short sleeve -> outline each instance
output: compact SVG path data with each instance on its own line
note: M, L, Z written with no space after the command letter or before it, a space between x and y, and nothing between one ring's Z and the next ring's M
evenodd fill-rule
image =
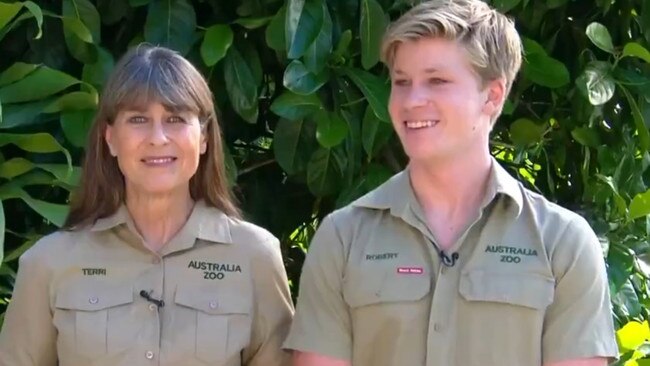
M47 264L35 255L36 246L25 253L20 259L18 272L11 301L8 306L2 330L0 334L0 366L41 366L56 365L58 361L56 349L56 330L53 324L49 293L49 272Z
M285 366L290 364L290 354L281 348L288 332L294 310L280 248L278 240L274 238L263 244L264 248L254 257L252 265L255 299L253 324L250 345L243 352L243 365L250 366Z
M342 291L342 279L344 267L344 253L342 241L338 234L331 215L323 220L312 241L303 266L296 312L289 336L284 345L287 348L303 352L308 352L343 360L351 360L351 321L348 307L343 298Z
M597 357L617 358L618 352L615 336L606 269L601 248L597 237L584 219L577 217L567 227L551 256L553 270L556 280L555 296L553 302L547 310L544 321L543 344L543 359L545 363L574 359Z

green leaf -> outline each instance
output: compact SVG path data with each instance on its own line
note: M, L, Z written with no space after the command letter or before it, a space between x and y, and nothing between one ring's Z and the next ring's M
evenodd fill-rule
M99 44L101 39L101 25L99 13L93 4L88 0L63 0L62 5L64 36L65 41L69 51L74 58L84 63L93 63L97 61L97 48L92 43Z
M333 54L341 56L346 53L350 45L352 38L352 34L351 30L348 29L342 33L339 39L339 41L335 50Z
M521 1L522 0L494 0L491 5L495 7L495 8L504 13L509 11L515 8Z
M292 121L281 119L275 129L273 141L273 149L276 160L282 169L288 174L292 174L306 170L309 158L311 142L314 137L314 127L304 120Z
M24 63L22 62L16 62L0 74L0 87L2 87L15 82L25 77L32 72L38 68L38 65Z
M157 0L150 3L148 12L144 28L144 36L146 41L153 44L160 45L173 49L184 55L189 51L194 42L194 34L196 27L196 16L194 8L187 0Z
M233 33L230 27L226 25L217 24L212 26L206 30L204 38L200 50L203 61L208 66L212 66L214 65L225 56L233 41Z
M40 100L35 102L16 104L9 104L4 108L2 124L1 123L0 128L5 129L12 128L18 126L26 126L37 122L37 117L42 113L45 108L55 100L54 98L47 98L49 99Z
M86 42L91 43L99 43L101 39L101 25L99 13L93 4L88 0L63 0L63 10L62 12L64 17L68 17L77 21L90 33L88 39L80 38Z
M250 123L255 123L257 120L257 106L258 90L250 67L235 47L230 47L228 50L224 60L224 72L226 88L231 102L234 109L240 116Z
M599 48L611 54L615 53L614 52L614 48L611 36L609 32L605 26L597 22L591 22L586 29L586 34L593 44Z
M1 200L0 202L0 263L3 263L4 248L5 234L6 223L5 218L4 208Z
M371 107L369 105L365 111L362 123L362 144L365 151L370 158L374 157L377 153L390 139L394 132L394 131L391 125L385 122L380 121L373 112Z
M619 85L629 103L633 118L636 126L639 139L640 143L641 152L645 152L650 150L650 133L649 133L645 123L644 118L634 98L627 89Z
M300 60L294 60L286 68L283 81L285 87L295 93L303 95L308 95L314 93L324 85L328 81L329 77L327 70L324 71L316 75L310 72Z
M525 77L534 83L549 88L558 88L570 83L570 75L565 65L561 62L544 54L536 53L531 54L527 54L524 60L524 66L522 72Z
M11 252L4 258L4 263L7 263L17 259L36 243L36 240L26 240L22 245Z
M344 69L344 73L361 91L372 108L374 113L381 121L390 122L390 117L387 108L390 89L389 84L380 78L363 70L347 68Z
M273 16L267 16L263 17L240 18L234 21L235 24L238 24L249 30L257 29L266 25L273 19Z
M594 129L587 127L580 127L571 131L572 137L579 143L584 146L593 147L591 148L596 148L600 146L600 138L598 134Z
M95 63L84 65L82 73L82 80L91 85L97 90L101 90L107 79L114 67L114 60L112 55L108 51L101 47L97 47L97 59Z
M0 29L4 28L20 11L22 8L22 3L0 3Z
M277 97L271 105L270 108L272 112L279 116L289 120L299 120L319 110L321 103L317 95L316 94L302 95L294 93L290 91L285 91L284 93Z
M94 110L75 110L73 111L66 111L62 113L60 121L62 129L66 137L74 146L85 148L88 134L92 125L95 112Z
M643 217L650 214L650 190L646 191L647 192L637 194L632 200L629 207L629 215L631 220Z
M317 37L322 27L323 17L323 8L320 0L289 0L289 5L287 9L287 15L285 29L285 35L287 42L287 57L294 59L301 57L307 50Z
M47 133L22 134L0 133L0 147L10 144L14 145L25 151L35 153L45 153L62 152L66 157L68 163L71 167L71 158L69 152L51 135Z
M56 113L63 110L70 111L74 111L92 109L96 109L98 102L98 96L96 92L84 92L76 91L64 95L60 97L55 101L46 107L43 111L45 113Z
M373 67L379 61L379 57L381 42L387 22L386 17L380 4L375 0L361 0L360 38L361 42L361 61L363 68L367 70Z
M60 71L49 68L45 66L40 66L37 70L31 73L22 79L12 84L0 88L0 98L5 103L14 103L37 100L41 99L59 92L75 84L80 82L73 77Z
M41 8L35 3L31 1L26 1L22 3L24 7L28 9L28 10L32 15L36 21L37 22L38 32L34 39L40 39L42 35L43 17L43 13Z
M152 0L129 0L129 5L132 7L137 7L149 4Z
M64 205L56 204L32 198L29 194L14 184L10 183L0 187L0 199L4 200L8 199L17 198L22 199L26 204L40 215L60 228L65 221L68 213L68 206Z
M304 56L304 64L309 71L315 74L319 74L326 65L332 48L332 31L333 25L326 2L322 2L322 9L323 17L322 26L318 35L314 41L309 47Z
M535 143L541 142L545 130L545 126L536 124L535 122L525 118L520 118L512 123L510 127L510 133L511 141L517 145L524 146Z
M611 70L612 66L607 62L595 61L586 66L584 71L576 80L576 84L579 90L589 101L593 105L600 105L604 104L610 100L614 94L616 85L615 86L615 81L611 75Z
M265 33L265 37L267 45L272 49L279 51L283 51L287 49L285 37L285 24L287 9L285 5L283 5L276 14L271 21L267 27Z
M643 60L647 63L650 63L650 52L640 44L635 42L630 42L625 45L622 53L623 57L631 57L629 56L637 57Z
M393 172L385 166L373 163L369 165L366 174L366 179L364 183L365 188L370 191L376 188L385 182L393 176Z
M341 180L341 176L333 150L325 148L320 148L314 152L314 153L309 161L307 169L307 183L311 192L318 197L324 197L336 193L338 189Z
M348 126L346 121L337 113L328 111L324 109L322 109L315 114L314 119L317 124L316 138L320 145L326 148L331 148L340 144L345 139L348 134Z
M36 164L24 158L14 158L0 164L0 177L7 179L11 179L24 174L36 168L44 170L52 174L60 181L72 185L77 185L80 174L80 168L70 169L68 165L62 164Z
M10 179L28 172L34 168L34 164L30 161L26 159L22 158L14 158L3 162L0 165L0 178Z

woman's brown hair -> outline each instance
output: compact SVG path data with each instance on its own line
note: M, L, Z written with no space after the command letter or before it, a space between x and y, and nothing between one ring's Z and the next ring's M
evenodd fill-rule
M197 171L190 181L190 195L195 200L204 200L206 205L215 207L232 217L240 217L227 181L220 127L217 120L212 94L203 76L189 61L170 49L145 45L139 45L128 52L119 60L108 80L100 98L99 107L88 137L85 157L79 186L72 196L69 214L64 225L64 229L75 230L93 224L96 220L114 214L123 203L125 198L125 189L124 178L118 166L117 161L110 153L105 138L106 127L113 124L119 111L134 107L143 107L153 102L158 102L173 110L188 110L197 113L207 140L207 151L201 155Z

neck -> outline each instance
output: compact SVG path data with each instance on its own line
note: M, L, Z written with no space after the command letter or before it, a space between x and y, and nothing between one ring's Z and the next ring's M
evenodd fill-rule
M156 253L179 232L186 222L192 210L194 203L188 191L160 195L140 194L127 189L126 200L126 206L133 220L136 229L144 240L144 245Z
M458 212L467 212L477 210L483 200L492 162L488 149L478 154L468 154L450 159L441 159L423 162L413 161L409 162L409 171L412 186L418 201L426 213L434 211L452 217L457 216Z

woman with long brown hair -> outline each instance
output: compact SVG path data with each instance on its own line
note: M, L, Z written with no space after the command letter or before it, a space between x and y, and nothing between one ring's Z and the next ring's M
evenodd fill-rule
M139 46L130 51L118 62L102 94L98 112L90 132L80 186L73 196L69 215L63 230L47 235L22 256L13 295L0 336L0 366L52 365L250 365L279 366L287 364L281 344L288 329L293 310L278 240L264 229L241 220L227 183L220 131L210 90L202 75L185 58L163 47Z

